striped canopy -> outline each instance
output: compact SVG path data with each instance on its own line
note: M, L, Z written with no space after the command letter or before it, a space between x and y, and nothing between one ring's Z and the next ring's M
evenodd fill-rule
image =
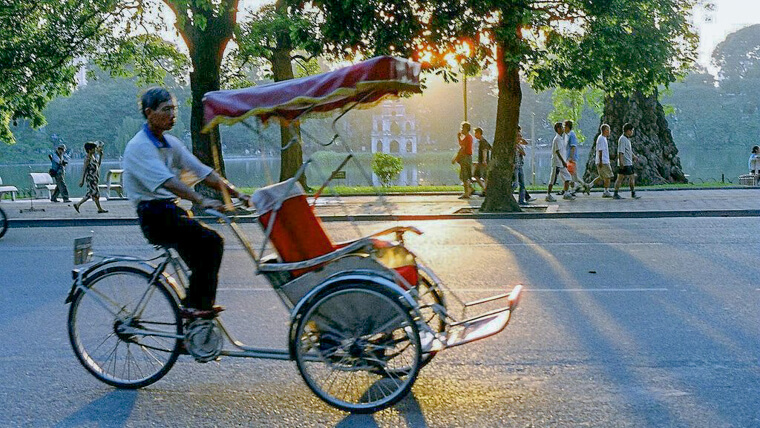
M420 93L419 74L421 68L419 64L405 59L389 56L382 56L326 73L241 89L216 91L206 93L203 99L204 108L205 132L220 123L231 125L252 116L258 116L264 123L272 118L288 121L299 118L304 114L324 113L347 106L357 102L361 104L373 104L388 96L397 96L404 93Z

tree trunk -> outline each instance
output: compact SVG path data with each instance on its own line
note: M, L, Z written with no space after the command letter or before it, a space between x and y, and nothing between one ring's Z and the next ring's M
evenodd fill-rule
M482 212L517 212L521 211L513 195L512 184L514 177L514 166L517 131L522 95L521 91L518 65L505 60L505 46L501 43L497 49L498 83L498 95L495 133L493 143L492 160L488 167L486 197L481 207Z
M299 125L296 121L288 125L281 122L280 127L281 147L286 147L294 137L296 140L288 149L281 152L280 182L295 176L303 161L301 138ZM292 67L291 50L289 47L289 40L279 39L278 46L281 40L285 48L274 49L271 61L274 79L276 81L290 80L294 78ZM305 173L299 180L304 189L308 189Z
M633 151L636 158L634 165L637 184L644 185L687 182L682 169L677 149L656 92L648 97L638 91L629 97L618 94L606 97L601 124L608 123L611 128L609 143L611 166L617 165L616 158L617 141L622 134L622 128L625 123L631 123L635 130L631 139ZM588 181L597 175L594 160L596 138L599 134L597 130L587 164L584 180Z
M206 92L220 90L221 74L220 69L224 51L233 34L236 19L238 0L223 0L221 5L217 6L219 12L215 15L214 11L174 1L164 0L170 6L177 16L176 27L187 46L192 66L190 74L191 98L191 121L190 126L193 154L205 164L217 169L221 176L225 176L225 170L218 127L214 127L210 133L200 133L204 126L204 116L202 100ZM188 16L188 6L193 17L203 16L206 20L206 25L201 28ZM206 186L199 186L198 190L207 195L218 198L218 195Z
M293 177L301 166L303 161L300 127L297 120L289 124L280 123L281 148L288 146L295 137L295 140L288 149L281 151L280 182ZM292 67L292 56L293 45L289 32L282 32L277 35L276 46L272 53L271 61L274 80L278 82L295 78ZM285 1L279 0L275 3L275 9L277 13L286 16L288 7ZM298 179L304 189L308 189L305 173Z

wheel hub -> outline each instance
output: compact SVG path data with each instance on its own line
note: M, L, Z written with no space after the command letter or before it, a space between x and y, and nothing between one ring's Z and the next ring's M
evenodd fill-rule
M115 334L120 340L128 342L135 342L134 338L134 334L125 332L128 327L134 327L137 325L131 320L123 320L117 319L114 323L113 329Z

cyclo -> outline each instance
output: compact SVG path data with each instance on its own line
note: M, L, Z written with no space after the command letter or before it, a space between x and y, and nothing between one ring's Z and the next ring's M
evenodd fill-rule
M398 226L349 242L331 242L297 180L311 160L304 163L295 178L256 190L252 198L255 208L254 216L266 236L260 249L255 249L238 224L238 218L217 211L207 211L229 227L251 257L258 273L267 279L291 315L287 350L250 347L235 339L220 318L185 321L180 316L180 303L185 293L187 270L175 251L161 247L159 256L148 259L124 256L103 256L93 263L90 240L76 242L75 262L84 264L73 269L73 283L66 302L70 304L68 330L71 344L79 361L97 379L119 388L140 388L156 382L170 370L180 354L186 353L203 363L224 356L294 360L307 386L326 403L345 411L363 413L379 411L401 400L410 390L419 372L439 351L500 333L507 325L520 300L521 286L493 297L465 303L447 289L439 278L404 244L405 233L422 234L417 228ZM389 96L420 92L418 64L397 57L379 57L329 73L244 89L209 92L204 98L206 130L219 123L232 124L253 116L262 121L274 118L291 122L309 114L343 110L334 122L355 106L372 105ZM466 318L467 309L496 301L499 308ZM462 318L456 317L446 300L450 297L461 304ZM354 157L347 145L348 155L336 171ZM268 242L276 251L265 255Z

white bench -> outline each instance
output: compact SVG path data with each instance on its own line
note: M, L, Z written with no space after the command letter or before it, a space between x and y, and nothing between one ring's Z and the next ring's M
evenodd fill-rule
M758 183L758 179L760 178L760 174L745 174L739 176L739 185L756 186Z
M114 170L109 170L106 176L106 184L99 184L99 189L105 189L105 195L107 200L116 199L126 199L123 193L123 185L122 181L123 169L112 169ZM111 196L112 191L116 192L116 196Z
M47 173L30 173L31 178L33 183L34 197L37 198L43 198L46 196L50 200L52 196L52 192L56 187L54 179Z
M18 189L14 186L7 185L3 185L2 178L0 178L0 201L5 193L10 193L11 195L11 200L15 202L16 195L18 191Z

